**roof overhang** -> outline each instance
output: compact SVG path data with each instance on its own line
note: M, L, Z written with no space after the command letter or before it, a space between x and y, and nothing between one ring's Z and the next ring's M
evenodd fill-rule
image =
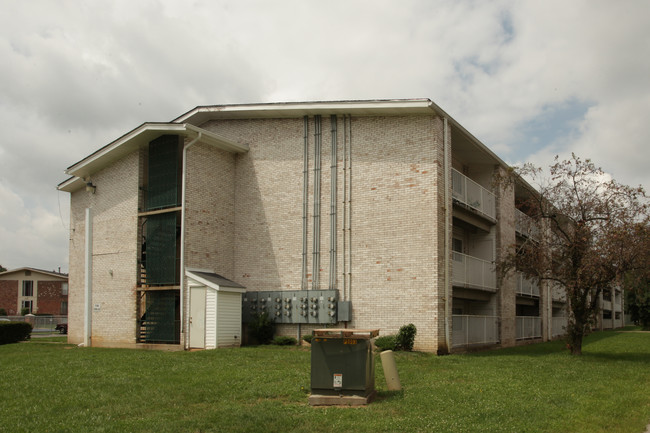
M65 173L72 176L58 185L57 189L68 192L72 192L84 186L85 180L93 174L138 149L147 145L151 141L163 135L178 135L190 139L197 139L201 142L211 145L223 150L235 153L243 153L249 150L248 145L236 142L219 136L211 132L188 123L153 123L149 122L143 124L66 169Z
M0 272L0 276L5 276L14 273L29 271L36 273L38 273L56 278L63 280L68 280L68 275L59 273L54 271L49 271L35 268L27 267L18 268L9 270L2 272Z
M403 100L336 101L268 103L227 105L199 106L173 120L173 122L185 122L200 125L211 119L242 119L265 118L291 118L318 115L348 115L370 116L393 115L430 115L435 114L435 106L430 99L406 99Z

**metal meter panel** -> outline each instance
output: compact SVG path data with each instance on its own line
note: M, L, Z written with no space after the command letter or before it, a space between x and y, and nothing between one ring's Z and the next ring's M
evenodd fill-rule
M283 316L282 311L282 292L278 291L277 292L268 292L270 299L267 306L268 310L269 318L276 323L282 323Z
M273 313L272 309L273 309L272 301L273 299L271 295L272 292L258 292L258 313L261 314L265 312L267 313L269 318L273 319Z
M245 292L242 297L242 322L246 323L250 322L253 318L258 312L258 292Z
M282 291L281 306L281 323L295 323L292 321L293 317L293 304L295 297L295 291Z
M296 323L303 324L309 323L309 291L303 291L297 291L294 298L292 300L293 313L292 318L292 323Z

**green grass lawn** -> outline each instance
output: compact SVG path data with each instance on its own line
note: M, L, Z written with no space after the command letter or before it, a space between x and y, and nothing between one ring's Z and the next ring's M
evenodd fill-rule
M587 337L582 358L570 357L561 341L473 354L440 357L422 353L396 353L397 362L404 391L396 394L386 391L380 359L377 355L376 380L379 397L377 401L364 408L314 408L307 404L310 370L310 353L308 349L272 346L193 352L164 352L118 349L80 348L60 343L35 339L29 342L0 346L0 432L397 432L619 432L642 433L650 419L650 333L622 333L607 330Z

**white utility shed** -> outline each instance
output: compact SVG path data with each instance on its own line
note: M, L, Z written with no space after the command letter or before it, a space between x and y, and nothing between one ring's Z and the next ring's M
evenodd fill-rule
M211 349L222 347L237 347L241 345L242 327L242 294L246 291L244 287L211 271L205 270L193 270L187 269L186 274L190 295L190 319L189 334L190 348Z

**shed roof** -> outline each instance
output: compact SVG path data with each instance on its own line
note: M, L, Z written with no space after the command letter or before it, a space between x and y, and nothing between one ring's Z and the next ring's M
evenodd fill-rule
M246 291L245 287L209 270L204 270L188 269L185 273L187 277L199 283L203 284L216 290L230 291L242 293Z

